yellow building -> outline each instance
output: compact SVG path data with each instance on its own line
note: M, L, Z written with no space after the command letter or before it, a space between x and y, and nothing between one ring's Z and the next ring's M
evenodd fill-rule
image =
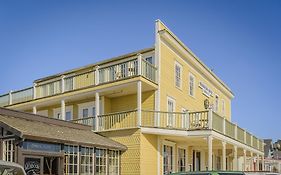
M128 54L47 77L35 80L32 87L18 91L12 91L0 97L0 106L29 112L92 126L95 132L119 142L127 146L128 150L121 155L121 175L143 174L158 175L181 171L216 170L263 170L263 141L237 125L231 122L231 101L234 96L230 89L173 34L161 21L157 19L155 27L155 44L153 48L144 49Z

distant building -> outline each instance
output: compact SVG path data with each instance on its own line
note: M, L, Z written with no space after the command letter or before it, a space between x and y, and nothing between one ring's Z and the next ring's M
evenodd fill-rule
M277 172L281 173L281 149L280 144L281 146L281 140L277 140L274 144L272 140L273 139L264 139L264 143L265 143L264 147L265 161L265 170L268 171Z

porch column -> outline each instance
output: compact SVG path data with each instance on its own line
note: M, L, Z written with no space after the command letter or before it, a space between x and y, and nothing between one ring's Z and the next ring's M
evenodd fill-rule
M37 107L35 106L33 106L33 114L37 114Z
M260 160L260 156L261 155L257 154L257 158L256 167L256 171L260 171L260 167L259 169L260 165L259 167L260 162L259 158Z
M222 170L226 171L226 142L222 141Z
M95 95L95 110L96 108L95 121L96 119L95 123L96 127L95 125L95 130L99 130L99 121L98 117L100 113L100 107L99 96L99 92L96 92Z
M36 99L36 93L37 95L36 88L37 84L35 83L33 83L33 99Z
M65 91L65 77L63 74L61 77L61 93L64 93Z
M208 170L213 170L212 163L212 139L213 139L211 135L210 134L207 138L208 142Z
M63 98L61 101L61 118L59 119L65 120L65 101Z
M244 165L243 170L246 171L246 154L247 152L244 148L243 153L243 157Z
M141 116L142 118L141 114L142 110L141 112L142 104L142 83L143 82L139 81L137 83L137 118L139 128L141 125Z
M238 146L234 145L234 155L233 166L233 170L236 171L238 170L238 164L237 151L237 147Z
M253 171L254 170L253 165L253 152L250 152L250 171Z
M99 83L99 67L98 64L95 68L94 74L95 74L94 78L95 76L95 85L98 85Z

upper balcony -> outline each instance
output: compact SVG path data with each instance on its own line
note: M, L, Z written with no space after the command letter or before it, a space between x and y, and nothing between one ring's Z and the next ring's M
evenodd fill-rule
M98 86L103 85L110 83L118 82L140 76L151 82L156 84L156 73L157 69L156 66L144 59L141 54L137 55L135 55L129 58L113 61L109 63L101 64L93 66L90 70L88 69L69 73L45 80L35 82L33 87L28 88L16 91L11 91L8 93L0 96L0 107L14 105L31 101L44 98L58 95L70 92Z
M198 135L200 131L213 131L217 133L237 141L238 142L244 144L253 148L260 151L263 151L263 140L259 139L255 136L244 129L224 118L220 116L216 113L211 110L202 111L196 112L188 112L184 113L178 112L165 112L161 111L139 110L130 110L132 111L127 111L115 113L100 115L96 118L95 117L91 117L73 120L73 122L82 124L91 125L96 132L114 131L115 130L138 128L153 128L168 131L168 130L179 131L189 131L189 133L194 133Z

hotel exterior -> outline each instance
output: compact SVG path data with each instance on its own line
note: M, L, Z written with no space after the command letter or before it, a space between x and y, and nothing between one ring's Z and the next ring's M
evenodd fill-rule
M35 80L32 87L17 91L12 91L0 97L0 105L9 108L91 126L94 132L125 145L128 149L121 154L120 164L121 168L119 173L123 175L146 174L151 174L159 175L182 171L219 170L263 170L264 162L263 141L244 129L231 122L231 101L234 96L228 86L224 83L179 40L161 21L157 20L155 26L155 42L154 47L141 50L128 54L47 77Z

